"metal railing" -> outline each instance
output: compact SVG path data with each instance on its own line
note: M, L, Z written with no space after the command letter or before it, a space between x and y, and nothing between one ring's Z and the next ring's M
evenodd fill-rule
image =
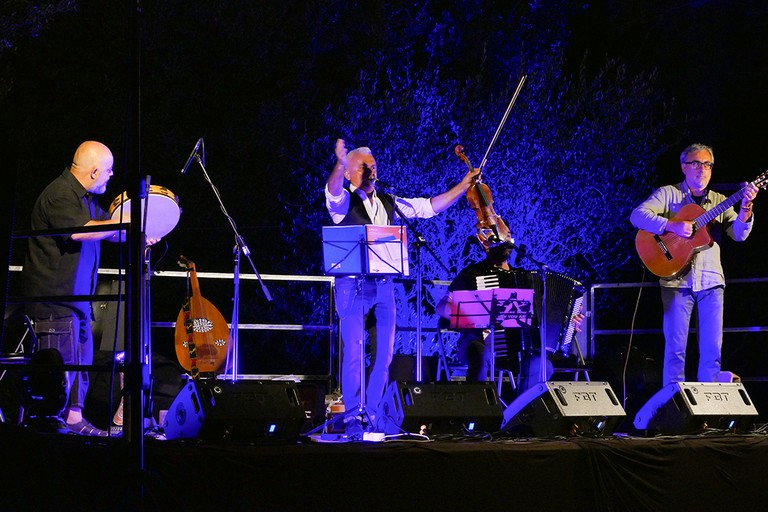
M331 378L333 373L334 335L336 331L334 327L335 314L333 286L335 277L331 276L308 276L294 275L260 274L261 280L273 282L304 283L325 283L327 287L326 301L328 314L324 323L318 324L238 322L238 331L276 331L309 332L327 332L327 336L329 355L329 365L326 373L320 375L298 374L289 376L304 380L323 380ZM197 277L202 280L223 280L231 283L234 279L234 272L196 272ZM185 271L153 271L151 279L186 279L189 274ZM112 268L101 268L98 272L100 277L119 279L124 279L127 272ZM150 324L152 328L171 329L176 328L176 320L160 319L152 320ZM288 374L281 373L241 375L242 378L256 378L263 379L286 378ZM120 296L113 294L100 294L87 297L93 301L112 301L121 300ZM38 302L37 298L9 297L6 303ZM241 280L258 282L258 277L254 274L242 274L238 275ZM12 265L8 267L11 272L20 272L23 267ZM232 324L228 322L228 327L232 329Z
M597 316L594 312L594 306L596 302L596 292L600 290L606 290L652 288L659 288L659 282L630 282L628 283L608 283L594 284L589 287L588 313L589 321L589 331L590 343L594 346L595 336L600 335L654 334L662 333L661 327L641 329L634 328L618 329L601 329L597 327ZM731 333L764 332L768 331L768 325L754 325L752 326L724 326L723 333ZM768 277L748 278L726 279L726 285L768 283ZM693 325L688 332L695 333L697 329ZM661 315L658 319L660 325ZM655 300L661 300L658 296Z

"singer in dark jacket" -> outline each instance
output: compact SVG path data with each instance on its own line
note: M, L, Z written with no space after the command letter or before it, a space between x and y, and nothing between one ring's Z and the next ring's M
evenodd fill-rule
M349 422L347 430L351 439L363 433L355 412L361 408L361 346L365 341L366 330L371 344L371 367L364 404L372 410L377 408L387 386L394 345L396 315L393 283L390 277L372 276L338 277L335 281L336 306L341 331L341 391ZM450 207L467 191L478 171L468 172L459 183L446 192L430 198L403 198L377 192L378 167L369 147L360 147L348 152L343 140L338 139L335 148L336 163L327 180L325 191L326 205L334 225L359 225L364 224L391 225L398 216L398 211L407 218L430 218Z

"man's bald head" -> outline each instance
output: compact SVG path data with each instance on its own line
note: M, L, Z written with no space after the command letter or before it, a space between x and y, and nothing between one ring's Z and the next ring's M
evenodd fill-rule
M113 165L114 161L112 153L106 145L96 141L85 141L77 149L73 158L71 169L73 174L87 191L97 194L105 193L107 183L113 173Z

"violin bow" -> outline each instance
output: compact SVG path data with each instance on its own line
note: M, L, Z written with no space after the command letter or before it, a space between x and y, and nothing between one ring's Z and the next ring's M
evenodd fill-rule
M528 75L523 75L520 80L501 121L491 141L479 166L480 171L482 172L492 148L494 145L505 123L516 100Z

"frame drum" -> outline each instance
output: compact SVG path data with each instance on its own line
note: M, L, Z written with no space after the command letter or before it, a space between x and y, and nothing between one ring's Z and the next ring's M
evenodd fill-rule
M149 192L147 198L149 202L146 208L146 217L145 236L149 238L160 239L172 231L178 223L180 216L180 211L178 199L169 189L158 185L150 185ZM111 203L109 213L113 220L120 220L121 214L123 222L129 222L131 214L131 201L125 191ZM145 205L143 199L141 207L143 214Z

